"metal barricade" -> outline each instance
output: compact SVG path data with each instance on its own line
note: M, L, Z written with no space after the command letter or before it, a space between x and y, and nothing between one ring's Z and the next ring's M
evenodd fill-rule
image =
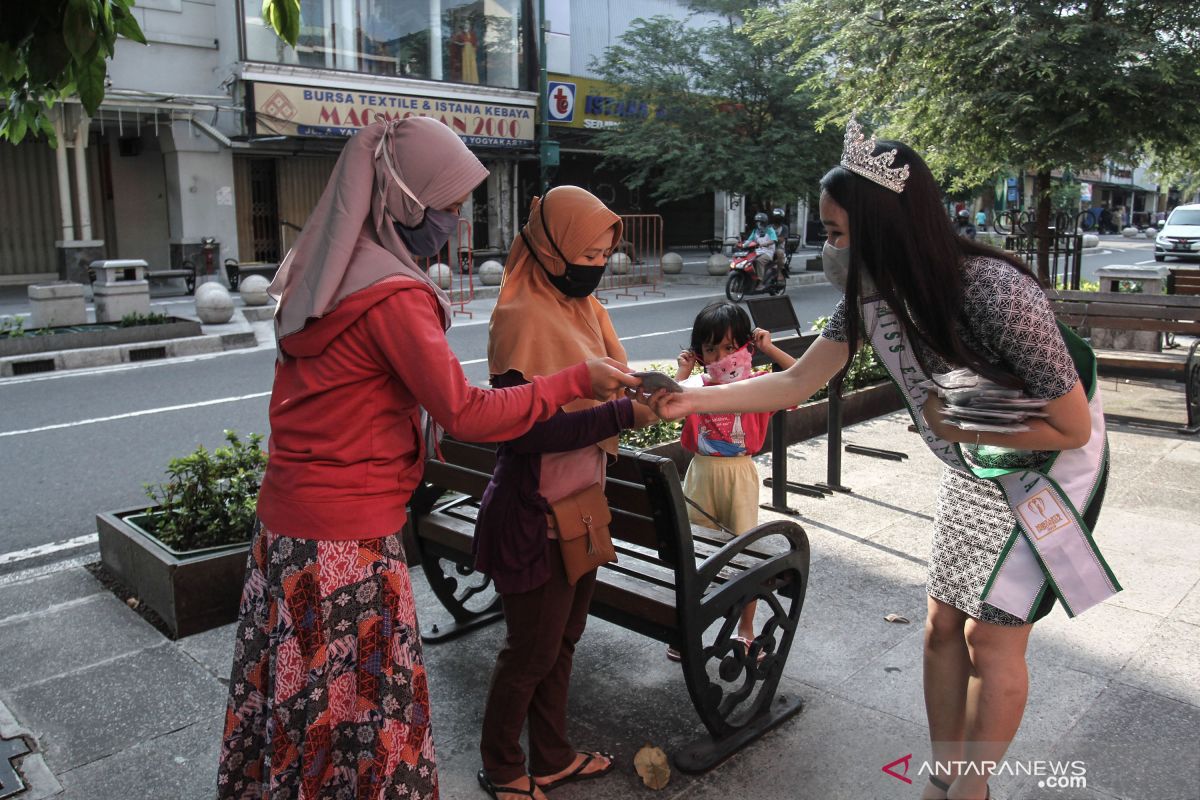
M647 295L666 296L658 287L662 280L662 259L664 251L663 222L661 215L653 214L632 214L619 216L624 223L622 239L614 250L614 255L621 253L629 259L629 268L626 273L618 275L613 272L611 265L595 294L601 302L607 302L606 292L615 297L627 297L635 300Z
M460 218L458 222L457 239L459 243L458 252L458 263L454 267L442 260L444 252L449 262L449 251L448 246L438 253L435 261L428 257L417 258L420 265L427 273L435 265L443 266L450 276L450 287L441 287L446 291L453 315L464 315L473 319L473 313L464 307L474 299L474 286L473 282L474 258L471 242L471 222ZM437 284L441 286L440 276L431 276Z

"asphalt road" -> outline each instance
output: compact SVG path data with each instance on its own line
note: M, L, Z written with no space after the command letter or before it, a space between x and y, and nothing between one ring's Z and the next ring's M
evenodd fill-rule
M211 448L221 443L223 429L267 433L267 407L273 368L273 350L265 349L171 362L153 362L120 368L0 380L0 570L6 554L95 532L95 512L136 506L146 502L142 484L161 481L166 462L203 444ZM719 296L715 287L706 295L674 287L666 300L615 303L610 313L632 361L672 360L686 342L694 314L706 302ZM486 320L478 319L452 327L448 337L470 380L481 385L486 381ZM1106 241L1099 252L1085 256L1084 278L1094 279L1095 269L1105 264L1153 263L1150 241ZM830 285L793 287L789 295L803 324L830 312L838 296Z

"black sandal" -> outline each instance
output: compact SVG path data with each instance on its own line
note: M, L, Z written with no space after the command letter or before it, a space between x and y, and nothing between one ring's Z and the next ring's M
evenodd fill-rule
M499 794L511 794L533 798L534 797L535 783L531 775L529 789L522 789L514 787L501 787L494 784L487 776L485 770L480 769L477 774L477 779L481 787L495 800L499 800Z
M612 770L615 764L615 757L607 753L596 753L586 752L582 753L585 757L574 770L567 775L547 784L537 783L538 787L545 793L565 784L598 778L603 776ZM585 773L583 770L598 757L608 760L608 766L603 769Z

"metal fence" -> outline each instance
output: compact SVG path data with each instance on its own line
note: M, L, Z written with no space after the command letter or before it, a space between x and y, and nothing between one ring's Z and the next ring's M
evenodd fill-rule
M1075 290L1080 289L1083 240L1083 232L1090 226L1092 218L1086 210L1077 214L1056 214L1052 216L1047 232L1049 268L1049 287L1058 289ZM1020 257L1036 275L1039 239L1036 233L1036 217L1032 211L1018 212L1005 212L997 216L993 223L993 230L1004 237L1004 249Z
M450 276L450 286L446 289L453 315L464 315L473 319L473 313L464 307L474 299L474 255L471 247L472 233L470 220L460 218L458 222L457 237L460 244L458 251L458 264L449 264L449 248L444 248L432 261L429 257L419 259L422 267L428 272L431 267L436 264L445 266ZM443 262L443 254L447 256Z
M666 296L658 287L662 282L662 258L664 253L663 222L661 215L653 214L620 215L624 225L622 239L613 252L614 258L619 252L628 258L627 269L619 274L614 269L614 259L610 257L609 268L596 293L598 300L606 303L609 297L627 297L636 300L643 296L652 295ZM620 258L617 263L624 263Z

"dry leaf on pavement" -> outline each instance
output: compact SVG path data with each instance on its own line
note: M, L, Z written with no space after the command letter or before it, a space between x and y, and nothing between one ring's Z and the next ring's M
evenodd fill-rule
M647 787L656 790L666 787L670 778L670 769L667 756L663 750L648 743L637 752L634 758L634 765L637 772Z

